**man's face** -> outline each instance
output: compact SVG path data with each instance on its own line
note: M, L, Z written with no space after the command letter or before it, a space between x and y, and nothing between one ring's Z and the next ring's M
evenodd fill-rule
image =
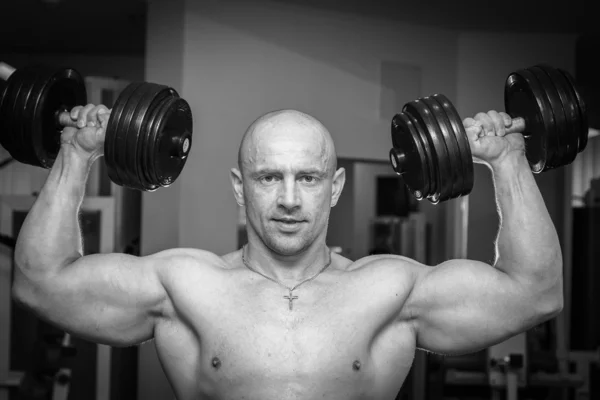
M246 210L248 229L254 231L268 248L281 255L294 255L306 249L320 237L324 242L332 199L332 190L336 191L339 184L334 181L342 172L334 173L335 164L333 148L321 132L305 125L280 123L267 125L259 134L254 134L249 144L243 167L243 194Z

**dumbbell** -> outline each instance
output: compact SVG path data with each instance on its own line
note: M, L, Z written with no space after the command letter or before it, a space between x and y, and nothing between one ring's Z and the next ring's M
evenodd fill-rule
M192 142L193 122L190 106L174 89L164 85L144 82L134 82L125 87L113 105L105 134L104 155L109 177L115 184L142 191L151 191L171 185L179 176L189 156ZM14 159L23 163L51 169L60 148L60 135L65 126L76 126L76 122L70 118L69 111L75 106L87 104L86 88L82 76L73 68L55 68L37 65L16 69L0 62L0 143Z
M467 135L461 117L447 97L441 94L435 94L406 103L400 112L393 117L391 125L392 142L389 157L393 170L402 177L407 188L418 201L427 198L433 204L470 194L474 183L474 172L472 155ZM506 133L522 133L525 140L526 156L532 172L536 174L570 164L587 145L588 129L587 109L574 80L568 72L541 63L528 68L510 73L505 82L504 94L505 112L511 116L512 122Z

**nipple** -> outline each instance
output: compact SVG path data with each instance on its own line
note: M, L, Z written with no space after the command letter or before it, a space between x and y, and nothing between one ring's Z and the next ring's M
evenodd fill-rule
M219 358L218 357L214 357L212 360L212 365L215 369L219 369L221 365L221 362Z
M360 370L361 366L361 364L359 360L355 360L353 363L353 369L356 371Z

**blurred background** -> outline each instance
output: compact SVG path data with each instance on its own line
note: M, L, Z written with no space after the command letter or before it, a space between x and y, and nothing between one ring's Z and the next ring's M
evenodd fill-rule
M535 176L560 237L565 269L565 309L557 318L497 346L467 357L444 357L418 352L412 370L397 399L599 399L600 275L594 269L599 264L600 198L600 69L595 57L600 48L600 26L594 0L551 2L512 0L498 2L430 0L426 2L391 0L213 0L102 0L4 0L0 8L0 61L18 68L37 63L75 68L85 76L89 101L111 105L128 82L147 81L173 86L191 106L194 118L194 145L183 173L172 186L147 194L110 184L102 160L96 163L90 177L83 222L87 253L115 251L143 255L174 247L196 247L224 255L245 243L244 216L232 196L228 172L236 163L238 144L247 126L258 116L274 109L295 108L315 116L327 126L335 139L340 165L347 169L347 183L341 200L332 213L327 242L351 260L379 252L400 253L431 265L459 256L492 263L498 224L491 174L486 167L475 165L475 187L469 196L434 205L413 199L389 166L390 120L406 102L435 93L446 94L463 118L489 109L504 110L504 82L510 72L544 62L572 73L588 106L590 130L588 146L571 165ZM151 343L127 349L107 348L75 339L63 344L59 333L13 303L9 297L14 239L26 213L47 176L47 170L11 161L10 154L0 147L0 257L0 400L16 400L31 371L48 361L66 382L51 398L111 400L174 398Z

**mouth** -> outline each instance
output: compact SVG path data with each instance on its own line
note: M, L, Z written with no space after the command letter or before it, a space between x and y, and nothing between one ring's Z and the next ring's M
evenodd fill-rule
M288 225L293 225L305 222L304 220L293 219L287 218L274 218L273 220L279 223L285 224Z

